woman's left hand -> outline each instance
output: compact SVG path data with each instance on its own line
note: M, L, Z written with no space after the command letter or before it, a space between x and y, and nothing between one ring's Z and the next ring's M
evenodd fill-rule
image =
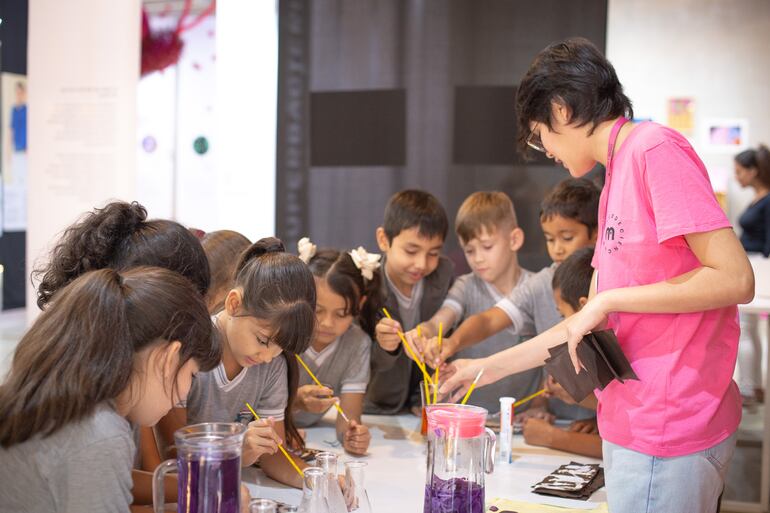
M582 365L577 355L577 347L584 335L594 330L605 328L608 313L605 309L604 304L603 295L599 294L585 304L582 309L573 315L567 318L566 323L568 350L577 375L580 371Z

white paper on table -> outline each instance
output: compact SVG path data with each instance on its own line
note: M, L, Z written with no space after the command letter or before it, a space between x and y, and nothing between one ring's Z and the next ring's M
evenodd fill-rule
M272 486L262 486L252 483L243 481L243 483L248 489L252 499L259 498L269 499L297 506L301 501L302 491L294 488L287 487L283 488L279 488Z

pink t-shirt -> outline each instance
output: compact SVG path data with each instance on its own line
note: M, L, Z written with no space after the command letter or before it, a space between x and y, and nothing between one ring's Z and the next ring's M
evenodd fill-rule
M736 306L685 314L652 314L612 313L608 320L640 381L612 381L599 395L598 418L602 438L618 445L650 455L668 457L690 454L713 446L725 439L737 429L741 416L740 395L732 377L736 359L739 330ZM674 131L650 121L636 126L616 152L600 201L598 243L592 264L598 273L598 291L655 283L680 275L701 266L683 235L710 231L731 226L714 195L705 167L686 139Z

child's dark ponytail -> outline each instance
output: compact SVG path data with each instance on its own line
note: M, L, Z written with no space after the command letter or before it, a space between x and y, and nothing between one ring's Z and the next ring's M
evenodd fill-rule
M128 238L146 222L147 213L143 206L136 203L121 203L109 203L105 208L88 214L79 222L66 229L60 240L51 253L48 267L35 270L35 275L42 276L38 288L38 305L41 309L47 304L54 293L85 272L110 266L121 242Z
M247 314L268 322L274 329L273 341L282 349L288 371L287 375L289 395L284 421L288 441L292 447L304 447L304 443L293 422L292 409L298 386L299 369L294 355L303 353L309 345L315 326L316 291L313 277L305 264L296 256L286 253L283 243L279 239L271 237L259 240L244 251L237 266L235 285L243 290L243 307Z
M770 151L766 145L759 145L756 151L756 157L757 179L766 187L770 188Z
M51 253L47 264L33 271L33 277L39 279L37 304L42 309L50 302L56 292L85 272L102 268L126 269L144 265L165 268L176 272L190 280L201 294L205 294L209 287L210 275L207 259L199 240L184 227L178 223L166 220L147 220L146 209L138 203L114 202L88 213L76 223L66 229Z
M345 299L347 313L354 316L363 330L373 338L378 317L378 312L383 303L381 275L379 269L371 269L371 278L364 276L362 270L358 268L351 254L332 249L322 249L309 258L308 265L314 276L325 280L333 291ZM366 298L361 306L361 297Z
M212 339L212 325L202 297L187 279L172 271L148 266L120 272L104 269L85 273L58 292L55 301L38 318L16 347L10 371L0 390L0 446L7 447L21 443L36 435L47 436L68 424L86 418L102 403L113 401L131 384L135 354L149 346L176 341L181 343L177 370L192 357L203 372L214 368L221 360L221 346L216 337Z

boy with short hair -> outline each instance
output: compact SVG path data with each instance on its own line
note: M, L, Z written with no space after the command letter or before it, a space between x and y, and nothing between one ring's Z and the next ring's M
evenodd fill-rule
M490 308L465 320L453 334L444 341L439 355L436 339L431 340L426 349L426 357L430 363L437 364L455 354L509 327L516 333L541 333L559 322L561 317L554 301L552 290L552 280L557 266L575 251L595 243L597 234L597 212L600 191L589 179L570 179L561 182L547 195L542 204L540 219L549 255L553 261L552 265L543 269Z
M424 319L429 319L440 307L453 281L453 265L449 259L441 255L448 228L448 221L444 208L434 196L422 190L404 190L393 195L386 206L383 225L377 228L376 235L378 245L383 254L383 294L386 298L384 304L393 320L383 317L375 328L371 359L371 375L364 405L364 412L372 414L395 414L412 405L420 407L418 385L422 378L422 374L402 346L398 331L405 332L414 328Z
M472 272L457 278L442 306L430 320L421 324L421 336L432 337L437 336L439 323L443 324L444 334L464 319L492 307L528 279L533 273L519 266L517 253L524 241L524 233L518 225L513 203L504 192L474 192L461 205L456 216L455 229L468 264ZM534 369L500 381L473 394L469 400L470 404L483 407L493 413L499 411L499 396L524 397L538 390L542 379L541 369ZM485 340L481 343L459 352L457 357L474 358L488 356L520 342L520 335L533 336L533 331L521 333L509 328ZM417 347L421 345L415 329L407 334L409 340L414 340Z

